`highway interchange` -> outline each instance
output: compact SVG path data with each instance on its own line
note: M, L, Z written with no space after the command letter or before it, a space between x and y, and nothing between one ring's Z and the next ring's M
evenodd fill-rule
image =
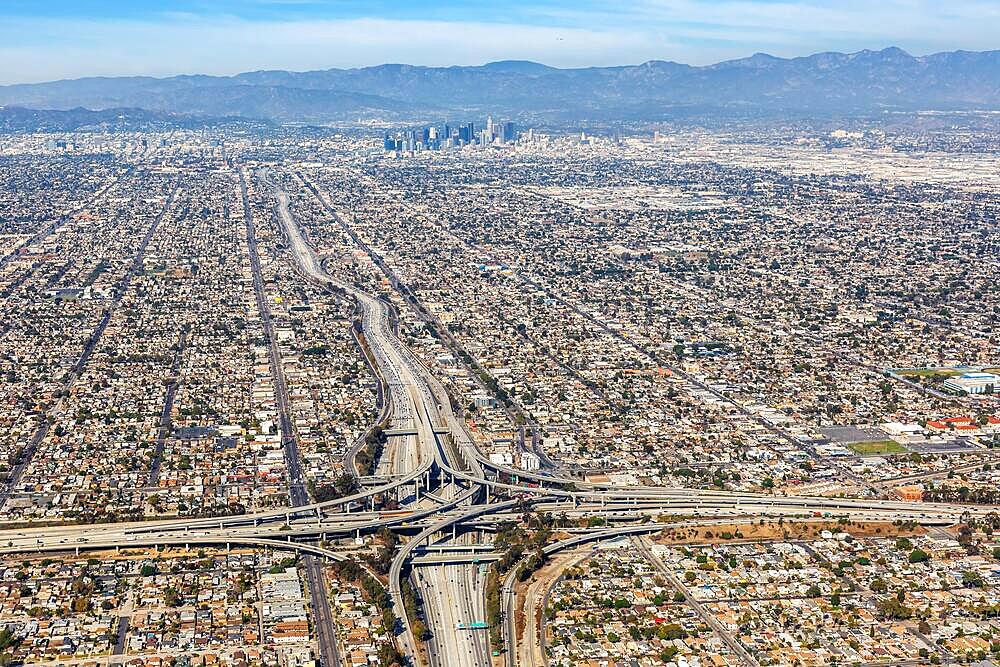
M655 487L611 487L558 476L525 472L491 464L475 447L443 386L394 333L390 304L329 274L296 221L287 196L266 172L251 174L240 171L255 284L259 290L259 270L245 180L252 177L275 196L275 211L288 249L302 278L354 302L362 335L386 391L386 427L391 435L375 471L377 482L348 497L321 503L311 502L306 493L292 426L287 417L287 396L265 302L258 299L265 330L272 343L271 359L291 486L289 508L228 517L0 530L0 554L197 545L254 546L295 549L304 555L322 664L340 664L335 629L325 598L321 560L350 558L352 552L323 546L329 538L367 535L388 526L403 535L389 573L388 587L400 622L397 639L400 649L413 663L462 667L492 664L487 633L484 629L461 629L457 626L485 620L485 573L475 560L489 560L471 547L487 539L491 529L501 522L518 520L524 502L542 511L574 517L600 516L629 522L621 527L584 530L545 549L549 554L622 534L648 534L666 527L656 520L661 515L688 517L697 522L754 520L763 516L800 517L818 514L864 520L911 520L926 524L958 522L964 515L997 511L994 507L807 497L783 497ZM432 638L419 643L403 607L403 581L409 581L421 599L423 616ZM512 643L513 579L509 575L504 582L506 665L518 664ZM403 512L375 512L373 498L392 493L405 504ZM322 193L302 182L340 225L343 221Z

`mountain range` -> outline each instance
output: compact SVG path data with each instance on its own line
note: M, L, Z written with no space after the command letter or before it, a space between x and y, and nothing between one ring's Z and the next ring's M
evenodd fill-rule
M180 128L197 129L226 125L246 127L259 126L263 122L243 118L229 117L225 118L163 112L134 108L115 108L103 110L92 110L79 107L65 110L33 109L15 106L0 107L0 133L96 131L110 132L119 131L161 131Z
M896 47L847 53L826 52L798 58L780 58L764 54L700 67L665 61L651 61L639 65L562 69L526 61L502 61L479 66L428 67L397 64L303 72L259 71L229 76L184 75L166 78L138 77L98 77L33 84L0 86L0 105L53 110L130 108L168 114L250 118L276 122L318 123L358 119L402 120L428 118L461 118L490 112L506 116L561 121L590 120L657 120L688 115L870 114L885 111L1000 109L1000 51L977 52L957 51L915 57Z

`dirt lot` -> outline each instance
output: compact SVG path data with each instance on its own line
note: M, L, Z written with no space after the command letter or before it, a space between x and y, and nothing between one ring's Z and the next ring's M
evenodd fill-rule
M881 537L912 536L925 534L926 530L921 527L907 527L894 525L890 522L851 522L843 524L836 521L818 520L816 521L766 521L762 524L756 523L736 523L729 525L694 526L665 531L654 537L655 541L662 544L680 544L752 541L794 540L818 538L822 531L827 530L834 533L845 532L857 537Z

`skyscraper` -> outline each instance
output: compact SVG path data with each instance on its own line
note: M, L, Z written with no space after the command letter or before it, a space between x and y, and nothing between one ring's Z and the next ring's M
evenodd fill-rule
M508 121L503 124L502 138L504 142L513 142L517 140L516 128L512 121Z

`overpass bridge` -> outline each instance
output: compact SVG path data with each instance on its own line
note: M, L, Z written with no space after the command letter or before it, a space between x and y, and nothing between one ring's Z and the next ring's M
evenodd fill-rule
M431 566L464 564L478 564L499 561L503 556L503 554L492 552L486 553L465 553L449 554L448 553L415 555L410 561L412 566Z

